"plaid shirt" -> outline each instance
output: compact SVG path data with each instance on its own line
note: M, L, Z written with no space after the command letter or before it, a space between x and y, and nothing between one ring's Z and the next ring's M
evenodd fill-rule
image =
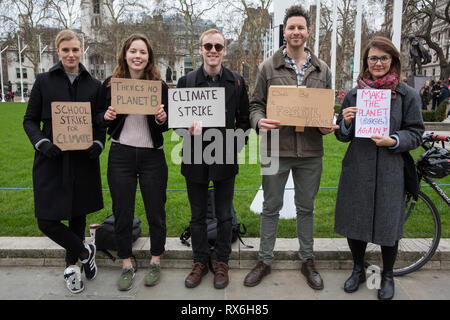
M283 53L286 62L293 68L297 75L298 85L301 86L304 78L305 72L309 66L311 61L311 55L309 51L305 50L307 57L299 72L295 62L292 58L288 56L286 47L285 49L284 47Z

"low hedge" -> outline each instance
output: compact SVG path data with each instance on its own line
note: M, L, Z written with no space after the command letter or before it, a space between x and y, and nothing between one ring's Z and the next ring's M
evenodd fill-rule
M447 101L443 101L437 108L436 110L422 110L423 121L426 122L441 122L447 118Z

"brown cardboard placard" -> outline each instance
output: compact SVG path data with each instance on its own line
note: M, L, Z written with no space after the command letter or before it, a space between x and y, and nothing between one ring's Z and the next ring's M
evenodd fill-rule
M162 81L143 80L116 78L111 78L111 106L115 108L117 114L156 114L156 110L161 104Z
M279 120L283 126L309 127L331 127L333 123L334 109L334 91L330 89L305 88L294 86L270 86L269 90L267 108L267 118L277 120Z
M90 102L51 102L52 116L52 121L53 143L63 151L72 150L84 150L92 146L93 140L91 106Z

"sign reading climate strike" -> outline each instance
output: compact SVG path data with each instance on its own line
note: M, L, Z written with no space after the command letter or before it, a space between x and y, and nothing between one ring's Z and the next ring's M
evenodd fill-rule
M111 78L111 106L114 107L118 114L156 114L156 110L161 104L161 93L162 83L161 81L141 80L117 78Z
M358 110L356 115L355 128L355 137L364 138L369 138L372 136L389 136L390 120L391 96L391 90L361 89L357 90L357 91L357 106Z
M202 127L225 127L225 88L213 87L215 88L187 88L169 89L169 112L168 116L169 122L169 128L189 128L195 120L201 121Z
M63 151L70 150L84 150L90 147L93 142L91 110L91 106L90 102L51 102L52 114L52 120L53 142L56 145Z

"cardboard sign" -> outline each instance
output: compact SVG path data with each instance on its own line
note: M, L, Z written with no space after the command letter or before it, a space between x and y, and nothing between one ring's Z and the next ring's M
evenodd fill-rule
M355 137L364 138L369 138L372 136L388 136L390 127L391 90L361 89L357 90L357 106L358 110L356 114L355 125Z
M118 114L156 114L156 110L161 104L161 97L162 83L161 81L139 80L132 79L112 78L111 81L111 106L114 107Z
M169 106L168 110L169 128L187 128L191 126L194 120L201 121L202 127L225 127L225 88L213 87L206 88L189 88L169 89Z
M91 107L90 102L51 102L52 116L53 143L56 145L63 151L72 150L84 150L90 147L93 142Z
M294 86L270 86L269 90L267 106L267 119L279 120L283 126L311 127L331 127L333 122L334 110L334 91L329 89L305 88Z

